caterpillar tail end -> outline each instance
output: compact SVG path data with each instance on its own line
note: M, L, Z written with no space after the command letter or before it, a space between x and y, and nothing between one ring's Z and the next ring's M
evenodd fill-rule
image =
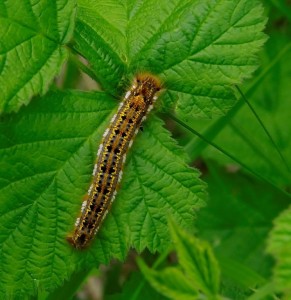
M75 248L77 248L76 245L75 240L74 242L73 236L70 235L66 237L67 242L72 246Z
M84 240L84 233L83 235L75 237L73 236L75 235L68 235L66 238L67 242L74 248L78 250L85 250L88 246L89 243L88 242L85 238Z

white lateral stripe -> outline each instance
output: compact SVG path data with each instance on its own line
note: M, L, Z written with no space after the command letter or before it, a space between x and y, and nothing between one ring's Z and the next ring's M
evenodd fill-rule
M81 209L82 214L83 213L85 208L87 204L87 203L86 199L85 201L83 201Z
M153 105L150 105L148 108L148 112L152 110L153 109Z
M93 188L93 184L91 184L88 190L88 195L90 195Z
M128 99L131 93L132 92L128 91L127 92L125 95L125 99Z
M108 134L109 130L109 128L107 128L104 133L103 136L104 137Z
M118 182L120 182L122 178L123 172L121 170L118 176Z
M113 123L115 120L117 115L115 114L112 118L110 122Z
M97 171L97 167L98 167L96 163L94 166L94 167L92 175L95 176L95 175Z
M103 148L103 144L100 144L99 148L98 149L97 155L95 156L99 156Z

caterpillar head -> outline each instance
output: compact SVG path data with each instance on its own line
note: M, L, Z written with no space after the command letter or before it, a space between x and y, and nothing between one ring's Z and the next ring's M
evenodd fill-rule
M157 99L157 93L161 90L162 86L160 80L156 77L151 74L147 73L141 73L136 76L132 87L132 91L134 96L142 96L144 101L149 105L154 103L153 102Z

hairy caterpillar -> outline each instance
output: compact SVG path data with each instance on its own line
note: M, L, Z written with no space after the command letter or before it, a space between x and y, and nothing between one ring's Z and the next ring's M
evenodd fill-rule
M113 117L109 126L104 132L102 141L97 152L97 158L93 172L93 180L86 197L82 204L81 213L80 217L76 220L74 233L66 238L76 249L82 249L89 245L95 235L98 231L107 214L116 195L116 189L122 177L122 169L126 159L126 153L131 146L135 135L136 135L142 123L151 109L158 96L157 94L161 88L161 83L158 78L150 74L147 73L136 76L131 87L126 93L124 99L120 104L118 111Z

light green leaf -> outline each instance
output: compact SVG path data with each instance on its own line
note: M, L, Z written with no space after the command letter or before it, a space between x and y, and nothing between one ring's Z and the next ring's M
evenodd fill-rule
M171 235L174 243L174 247L177 253L179 265L175 267L168 267L160 271L156 271L147 267L143 261L139 260L138 263L141 270L145 277L155 289L164 295L172 299L200 299L206 296L209 299L221 299L218 294L219 290L220 276L219 267L210 247L207 243L199 240L184 231L174 223L171 220L170 225ZM201 292L205 295L201 298Z
M276 297L274 293L275 292L274 283L272 282L270 282L266 284L258 289L256 289L253 295L247 298L247 300L259 300L272 299L270 298L276 299Z
M156 290L161 294L169 298L174 300L178 299L189 300L197 299L198 294L189 278L186 278L182 271L176 267L169 267L161 271L152 270L146 266L144 262L140 260L139 262L139 266L141 270L145 277Z
M218 264L213 254L211 247L205 242L199 240L182 230L173 223L171 223L171 233L177 254L179 262L187 277L191 279L194 287L198 290L202 290L206 295L214 297L218 294L219 289L220 273Z
M290 207L282 213L275 221L275 226L270 235L268 242L268 252L274 256L276 260L276 265L274 269L274 279L277 292L284 292L287 300L291 295L291 207Z
M97 149L104 131L119 103L104 93L55 92L35 101L15 115L3 117L0 126L0 246L0 268L7 271L0 274L2 293L33 293L37 281L39 286L47 290L51 290L67 278L75 268L106 263L113 257L120 259L125 257L130 245L141 251L147 246L151 251L160 251L168 247L170 240L166 217L171 216L185 228L193 225L194 211L204 204L205 184L198 178L199 172L186 166L184 154L172 139L160 120L152 116L145 122L144 131L139 134L128 156L121 188L111 210L93 244L87 251L77 251L71 248L65 239L68 233L73 230L75 221L79 214L82 199L90 184L92 171Z
M78 21L76 28L76 49L88 59L103 87L114 93L123 74L133 74L139 71L150 71L158 75L164 80L167 90L164 100L164 109L176 102L176 110L180 117L186 119L199 116L210 117L214 114L224 114L234 103L235 97L231 86L239 83L250 75L257 67L256 53L265 40L265 35L261 32L264 27L266 20L263 16L263 9L259 2L246 0L218 1L190 1L186 0L164 1L130 1L123 3L116 1L97 1L79 0Z
M58 73L67 56L67 51L64 46L72 37L75 13L75 0L40 0L33 4L28 1L0 0L0 83L1 89L0 108L0 112L6 112L17 111L21 105L28 104L32 96L38 94L44 94L52 80Z

